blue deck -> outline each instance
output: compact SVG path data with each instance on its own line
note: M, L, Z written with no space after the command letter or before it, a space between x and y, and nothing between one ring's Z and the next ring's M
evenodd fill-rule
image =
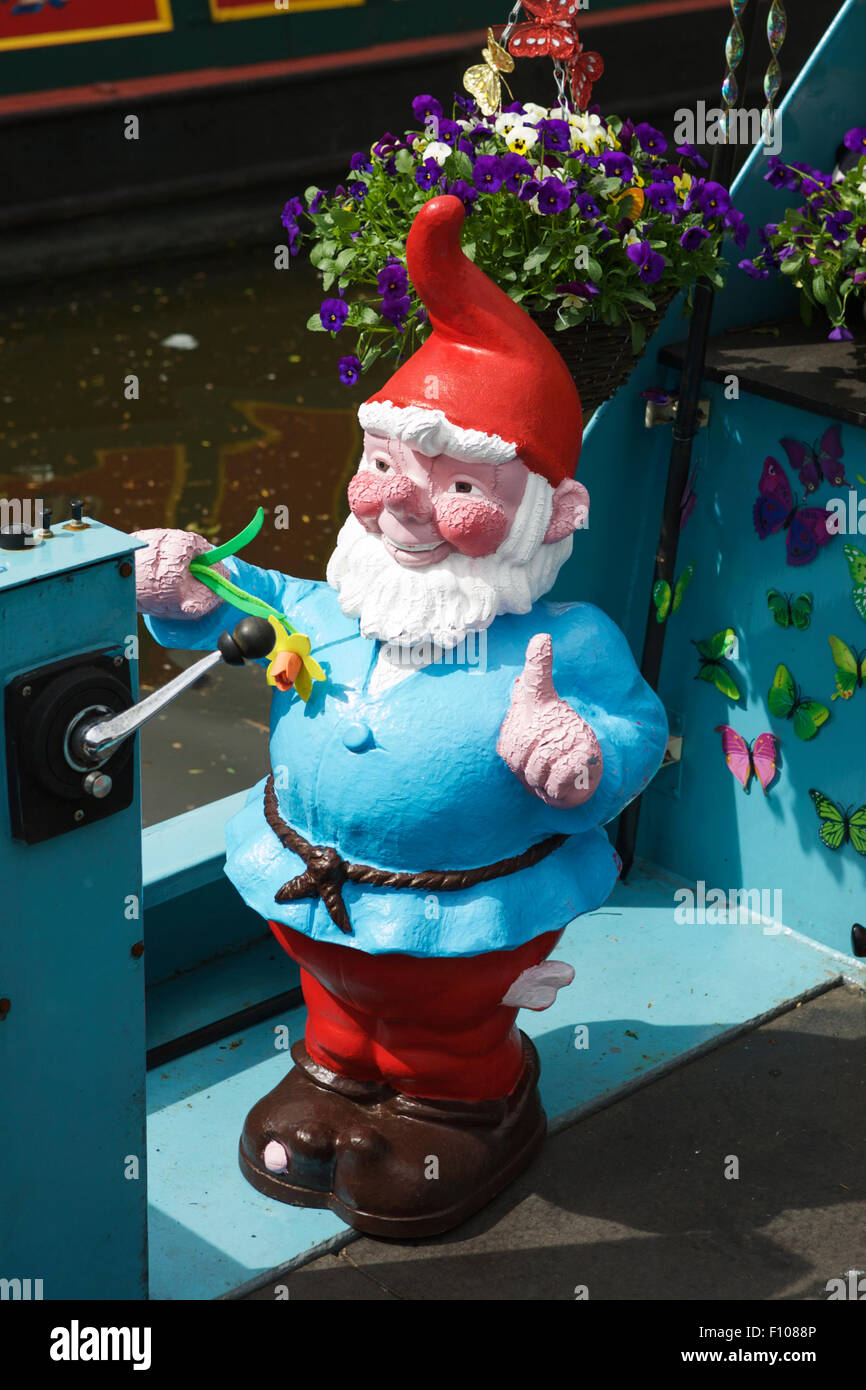
M605 907L571 924L553 955L574 965L578 977L548 1011L521 1013L520 1022L540 1049L543 1097L552 1130L611 1101L805 997L833 986L841 978L866 980L866 966L773 925L686 926L674 922L674 894L684 881L645 865L619 886ZM282 1079L291 1063L285 1050L275 1051L274 1025L287 1024L292 1041L302 1035L305 1013L300 1009L203 1048L151 1072L148 1079L149 1252L151 1299L212 1299L263 1283L272 1270L287 1269L356 1238L331 1212L283 1206L255 1192L242 1177L236 1161L236 1141L249 1107ZM575 1029L588 1027L588 1047L575 1048Z

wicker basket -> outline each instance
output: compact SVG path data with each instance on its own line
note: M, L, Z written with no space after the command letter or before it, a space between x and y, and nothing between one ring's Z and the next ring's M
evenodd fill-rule
M539 311L530 311L530 316L559 351L575 381L580 394L585 423L600 405L611 397L627 380L674 297L674 291L667 291L651 310L636 304L632 317L646 328L644 348L637 354L632 353L630 327L629 323L613 325L590 319L579 325L556 332L556 310L550 308Z

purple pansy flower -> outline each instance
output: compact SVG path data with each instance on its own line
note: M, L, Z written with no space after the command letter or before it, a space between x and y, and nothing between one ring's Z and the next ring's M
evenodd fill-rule
M864 153L866 153L866 126L852 128L846 132L843 142L846 148Z
M848 225L854 220L854 214L850 210L842 209L827 216L825 222L826 228L834 242L840 243L846 240L849 234Z
M601 214L599 209L594 199L588 194L579 194L575 200L575 205L579 212L581 217L590 220L599 218Z
M828 335L828 339L835 341L849 341L853 339L853 334L848 328L843 325L837 325Z
M287 201L282 212L280 220L285 227L290 227L304 211L303 205L301 201L298 197L293 197Z
M774 155L767 158L767 168L764 178L772 187L794 189L798 182L796 177L780 157Z
M503 182L506 189L513 193L519 192L521 185L521 180L527 176L532 170L532 165L524 156L510 152L502 157L501 164L503 175Z
M355 355L349 355L341 358L338 364L338 371L341 382L347 385L354 385L361 373L361 364L359 358Z
M731 231L734 243L740 249L744 251L749 233L749 228L745 221L744 214L731 206L724 217L724 226Z
M697 166L701 168L708 168L707 161L700 154L695 144L685 143L676 147L676 152L692 161Z
M415 118L421 125L425 125L430 121L431 117L438 121L443 115L441 103L433 96L429 94L422 94L414 98L412 102L412 108Z
M634 133L644 153L661 154L667 149L667 141L661 132L646 122L641 122L634 127Z
M651 248L649 241L639 241L629 245L626 250L627 257L638 267L639 277L644 283L656 283L661 277L665 268L665 262L663 257Z
M368 155L361 152L356 152L351 156L350 163L350 171L360 170L365 171L371 171L373 166Z
M601 155L601 165L607 177L618 177L624 182L632 182L634 175L634 163L629 156L621 152L613 151Z
M474 187L464 180L458 179L448 187L447 192L461 199L468 212L478 198L478 191Z
M685 250L690 252L696 250L704 240L708 238L710 234L705 228L698 226L685 229L680 238L680 244Z
M410 311L411 303L408 295L402 294L391 295L387 294L383 297L381 309L382 316L391 321L401 332Z
M765 279L769 277L769 269L763 266L756 265L754 261L750 259L743 259L738 264L738 268L742 270L752 278L757 280L761 279Z
M550 176L536 184L539 212L548 215L554 215L566 209L571 201L571 192L560 179Z
M503 182L504 174L503 163L497 156L481 156L475 162L473 169L473 180L477 188L482 191L495 192L499 190Z
M368 187L364 181L359 179L352 182L350 189L351 196L360 202L367 195Z
M651 183L646 190L646 199L657 211L668 212L678 207L677 195L673 184L665 182Z
M556 294L571 295L588 300L598 295L600 291L596 285L591 282L572 281L555 286Z
M381 295L393 297L399 297L405 294L408 283L407 271L395 258L388 262L384 268L377 273L377 284Z
M348 316L348 306L342 298L328 298L323 301L320 308L320 318L323 328L333 333L337 333L344 325Z
M415 174L415 182L422 190L427 191L439 183L441 176L441 170L437 162L433 159L428 159L419 166Z
M322 200L327 196L327 190L323 189L318 189L311 200L309 211L313 214L317 214L321 205Z
M544 118L536 126L540 139L543 143L546 150L558 150L565 151L570 149L570 127L566 121L554 118Z

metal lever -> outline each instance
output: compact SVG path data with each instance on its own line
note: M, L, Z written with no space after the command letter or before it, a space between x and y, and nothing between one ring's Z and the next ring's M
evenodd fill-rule
M219 638L217 650L202 658L163 687L128 709L108 719L104 718L105 709L91 706L79 712L68 726L64 742L64 750L67 762L80 771L103 764L118 746L221 661L231 665L243 665L245 661L262 659L272 650L275 642L274 629L266 619L245 616L230 633L225 631Z

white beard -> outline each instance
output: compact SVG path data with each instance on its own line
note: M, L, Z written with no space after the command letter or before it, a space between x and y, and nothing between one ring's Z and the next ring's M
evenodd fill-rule
M486 629L499 613L525 613L552 587L559 569L572 552L573 535L548 545L541 544L552 513L553 488L539 475L530 472L522 500L510 532L495 554L477 559L454 552L427 568L407 569L391 556L379 535L368 533L352 514L342 528L327 567L327 582L337 591L342 610L347 616L360 618L361 634L404 649L423 642L450 651L470 633Z

